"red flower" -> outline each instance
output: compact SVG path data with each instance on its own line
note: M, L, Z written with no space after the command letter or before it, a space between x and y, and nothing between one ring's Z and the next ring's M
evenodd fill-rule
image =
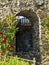
M2 43L5 43L6 42L6 38L3 38L2 41Z
M0 32L0 37L2 34L2 32Z
M11 47L14 47L14 44L10 44Z
M14 44L10 44L10 46L13 50L15 46Z

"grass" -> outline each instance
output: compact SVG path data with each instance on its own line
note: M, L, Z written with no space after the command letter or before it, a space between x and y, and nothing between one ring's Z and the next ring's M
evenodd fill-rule
M11 57L10 59L5 57L4 60L0 61L0 65L30 65L29 62L19 59L16 57ZM33 65L32 63L31 65Z

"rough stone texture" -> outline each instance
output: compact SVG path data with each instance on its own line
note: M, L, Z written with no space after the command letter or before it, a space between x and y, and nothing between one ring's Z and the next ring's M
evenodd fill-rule
M41 22L43 18L46 16L48 11L49 11L49 0L0 0L0 17L1 19L4 19L6 15L8 15L10 13L15 15L18 14L20 11L23 11L23 10L30 10L30 9L38 14L40 14L39 16L40 16L41 19ZM44 42L45 40L44 39L45 38L45 33L44 32L45 32L44 29L42 28L42 31L40 26L41 26L41 23L39 21L34 21L33 29L34 28L34 35L36 36L34 37L34 41L33 42L37 44L37 43L42 43L40 50L41 49L41 54L43 54L43 51L45 52L43 48L43 44L45 44L45 42ZM33 14L31 13L31 14L28 14L26 13L27 16L29 16L29 19L32 20L31 17L29 15L33 15L34 16L33 14L35 14L33 13ZM35 37L40 38L38 40L37 39L35 40ZM40 16L41 14L43 17ZM41 39L41 36L42 36L42 39ZM48 65L48 64L45 64L45 65ZM42 10L41 12L40 10ZM41 42L41 41L43 41ZM47 63L49 62L49 61ZM40 9L40 10L39 9ZM29 12L30 13L30 12ZM38 12L38 13L37 12ZM42 13L42 14L41 13ZM45 13L45 14L44 13ZM46 14L46 15L45 14ZM36 17L36 16L35 16ZM42 35L41 34L42 34ZM46 42L47 43L47 42ZM35 46L35 45L34 45ZM38 46L37 46L38 47ZM44 64L43 65L44 65Z
M6 14L7 15L9 13L16 14L18 11L28 9L33 9L35 11L39 9L37 8L41 8L41 5L43 7L44 5L44 7L49 9L49 1L47 0L20 0L22 1L18 0L7 0L3 1L5 0L0 0L0 15L1 17L0 18L4 18Z
M48 60L49 56L49 52L48 49L49 51L49 46L47 37L47 33L44 28L43 25L43 20L48 16L49 18L49 13L45 11L40 10L39 12L38 10L38 13L41 19L41 43L42 43L40 47L41 47L40 50L41 48L42 60L42 65L48 65L49 63L49 58ZM48 58L47 59L47 57L48 57Z

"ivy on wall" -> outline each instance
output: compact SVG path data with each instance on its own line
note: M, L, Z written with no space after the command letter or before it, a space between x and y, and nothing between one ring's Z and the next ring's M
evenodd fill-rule
M49 45L49 17L48 17L44 19L42 25L43 26L45 30L46 36L48 43Z

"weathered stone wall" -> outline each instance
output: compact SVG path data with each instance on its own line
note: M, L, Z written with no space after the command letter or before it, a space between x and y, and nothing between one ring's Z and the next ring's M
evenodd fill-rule
M0 19L4 19L6 15L8 15L10 13L15 15L21 11L23 10L30 10L30 9L37 13L37 14L40 14L39 16L40 18L44 18L44 16L46 16L46 15L44 15L45 12L47 14L48 11L49 11L49 0L0 0ZM43 42L43 37L46 37L42 35L44 34L45 31L43 31L43 28L41 28L41 22L42 22L42 20L35 23L34 23L34 30L35 30L35 33L34 33L39 38L39 41L38 42L36 40L34 40L35 43L41 43L41 44L44 44L45 42ZM41 49L43 50L42 45L41 45ZM40 13L39 13L39 10L41 10ZM42 15L43 17L40 16L40 15ZM41 12L42 14L40 14ZM39 35L39 37L37 35ZM38 30L38 29L40 29ZM39 42L39 41L41 41ZM42 29L42 30L41 29ZM37 31L38 31L38 32ZM42 37L41 36L42 36ZM42 38L42 39L41 39ZM43 51L42 51L43 52Z
M45 29L43 25L44 23L44 19L48 17L49 17L49 13L45 11L41 10L38 10L38 14L40 18L41 23L40 24L41 27L39 31L41 30L41 38L40 36L41 40L41 46L40 46L42 57L42 65L45 65L43 64L48 65L49 63L49 48L48 37Z
M41 9L44 8L49 9L49 1L47 0L20 0L22 1L18 0L0 0L0 18L4 18L6 14L7 15L9 13L16 14L18 11L28 9L34 9L32 10L37 11L40 7Z

